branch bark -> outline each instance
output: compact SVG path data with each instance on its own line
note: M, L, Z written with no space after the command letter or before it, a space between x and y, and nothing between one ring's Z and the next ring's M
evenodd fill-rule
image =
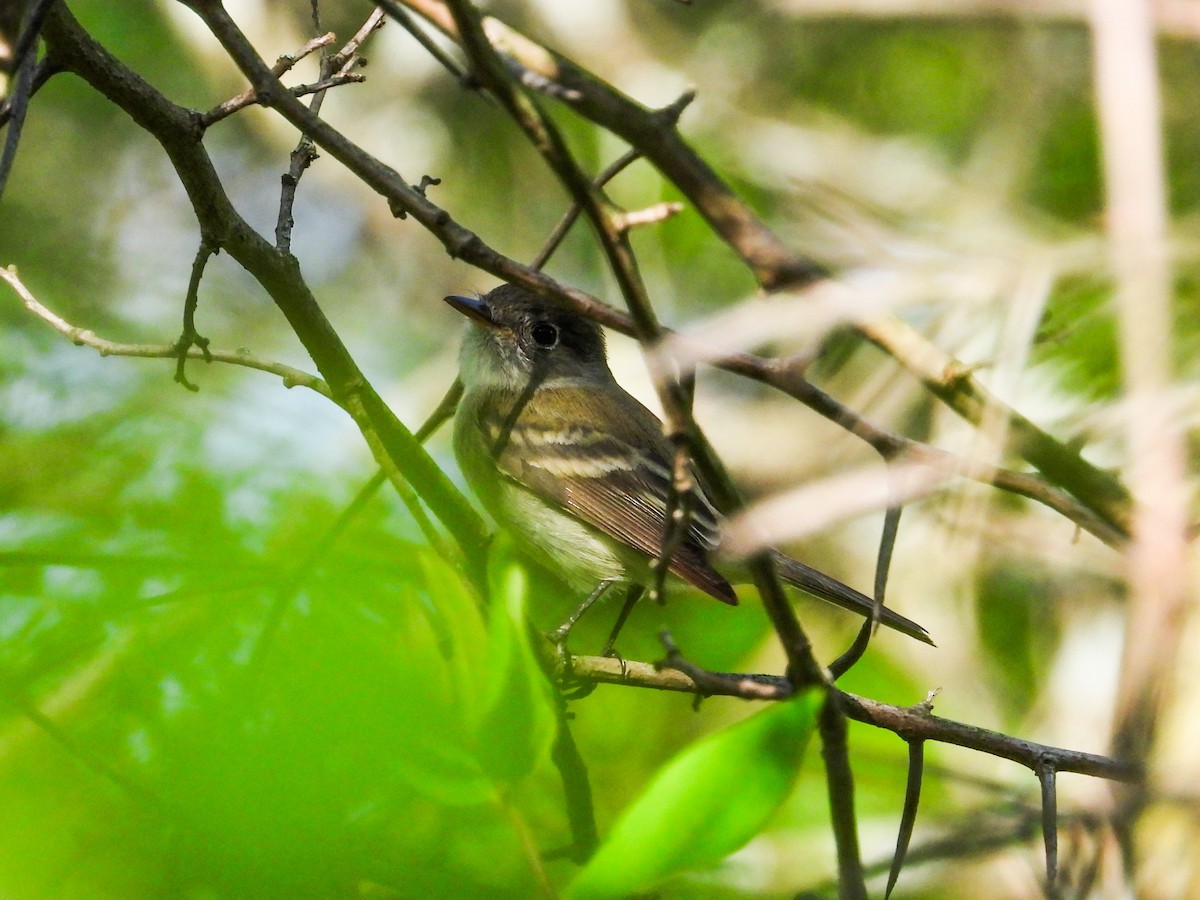
M305 282L295 257L279 251L252 228L233 207L202 143L199 115L171 102L89 36L61 2L50 10L43 31L48 57L64 69L76 73L156 138L169 158L188 195L202 233L223 248L261 284L279 308L321 372L334 400L353 417L381 466L394 478L401 478L417 489L469 559L487 541L487 529L479 516L368 383ZM264 63L268 77L258 90L264 100L281 87Z
M1122 782L1138 782L1142 776L1139 766L1109 757L1046 745L933 715L928 702L906 708L839 691L847 718L890 731L907 741L922 740L951 744L1017 762L1036 773L1049 761L1058 772L1072 772ZM772 675L736 673L709 673L702 684L686 672L658 667L649 663L594 656L577 656L570 659L559 676L605 684L617 684L710 696L728 696L754 700L779 700L791 696L791 687L785 678Z

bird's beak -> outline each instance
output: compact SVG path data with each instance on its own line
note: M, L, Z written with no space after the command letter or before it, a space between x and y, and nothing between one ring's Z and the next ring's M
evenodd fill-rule
M473 320L490 327L496 327L496 323L492 317L488 304L482 298L472 298L456 295L445 296L444 301L457 311L465 315Z

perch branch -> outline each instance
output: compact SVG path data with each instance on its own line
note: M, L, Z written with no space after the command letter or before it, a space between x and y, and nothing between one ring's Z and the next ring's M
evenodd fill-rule
M1017 762L1035 773L1049 761L1058 773L1071 772L1122 782L1136 782L1142 777L1139 767L1109 757L1045 745L933 715L927 702L908 707L895 706L845 692L840 692L847 718L893 732L907 741L926 740L949 744ZM563 676L605 684L622 684L652 689L759 700L783 700L795 693L785 677L761 674L709 673L703 684L686 672L673 668L662 668L643 662L593 656L574 656L564 663Z

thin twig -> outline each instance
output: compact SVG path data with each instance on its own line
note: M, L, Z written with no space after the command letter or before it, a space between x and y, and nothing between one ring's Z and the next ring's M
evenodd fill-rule
M49 81L53 75L62 72L61 68L45 58L38 62L34 73L32 86L29 91L29 100ZM10 95L0 100L0 128L6 126L11 120L14 110L14 97Z
M865 900L867 894L858 838L854 796L854 780L850 765L845 712L842 708L841 695L835 689L827 692L818 720L831 816L831 822L837 851L838 873L838 893L840 900Z
M900 824L898 829L896 846L889 871L885 892L885 900L889 898L897 882L905 862L914 828L919 805L924 769L924 740L912 740L908 742L909 755L905 797Z
M721 237L742 255L761 285L770 289L805 285L826 274L823 267L792 252L697 154L673 131L678 112L667 114L642 107L569 59L529 39L490 15L484 23L490 41L511 63L526 69L532 79L555 86L554 95L583 115L637 147L681 190ZM452 38L459 41L459 25L448 4L434 0L405 0L405 4Z
M311 137L306 133L301 135L297 145L289 156L289 169L281 178L281 190L280 203L275 232L276 246L282 254L290 254L291 236L294 225L293 211L296 192L302 175L316 158L316 151ZM351 68L358 63L357 52L363 41L384 22L384 12L377 7L349 41L337 53L323 56L321 62L319 84L331 82L336 79L349 77ZM308 108L313 116L319 115L326 93L326 87L318 87L313 94ZM314 23L319 28L319 7L314 4L313 11Z
M872 615L863 622L851 647L828 667L831 675L835 681L852 668L864 655L882 614L886 585L899 524L902 507L892 506L886 510L877 559L873 593L875 605Z
M335 32L325 32L325 33L310 39L296 51L290 54L282 54L271 68L273 73L277 76L281 76L287 72L303 59L314 52L330 45L336 40Z
M560 774L572 837L572 844L556 855L563 855L580 864L590 858L598 843L598 834L592 793L586 765L570 731L570 717L565 699L560 694L556 701L557 732L552 750L552 760Z
M337 38L332 31L311 39L295 52L281 55L271 67L272 73L278 77L284 75L300 61L312 53L333 43ZM200 116L200 126L205 129L210 125L245 107L259 102L257 91L251 87Z
M616 228L621 231L627 231L633 228L659 223L680 213L685 208L682 203L674 201L658 203L644 209L623 211L614 214L614 223Z
M945 837L929 839L910 849L906 856L908 869L923 863L946 860L958 860L984 855L1015 844L1026 843L1035 837L1039 826L1038 810L1021 806L1005 816L996 815L994 807L970 811L958 821L945 826ZM1063 824L1077 825L1093 833L1108 822L1103 817L1089 810L1062 816ZM888 872L892 863L891 858L882 858L865 865L868 876ZM810 889L813 896L827 896L835 887L834 883L813 885ZM1072 895L1083 897L1092 895L1082 883Z
M12 88L9 103L10 112L3 150L0 154L0 198L3 195L20 140L29 103L36 89L38 66L36 49L39 36L46 17L54 0L34 0L25 10L21 29L13 48L13 65Z
M115 342L98 337L93 331L75 326L47 308L37 300L19 278L15 266L0 269L0 279L6 282L17 293L27 310L78 346L89 346L104 356L177 359L180 354L176 343L138 344ZM322 379L298 369L279 363L259 359L240 351L227 351L205 348L192 347L185 352L188 358L226 363L278 375L287 387L305 387L329 399L333 399L330 389Z
M195 315L199 301L199 287L209 259L220 251L220 246L216 239L203 233L192 267L185 298L182 332L176 343L177 362L174 380L190 391L195 392L200 389L186 378L185 365L190 349L197 348L206 362L211 360L209 353L209 340L198 333L195 324Z
M1039 780L1041 796L1041 816L1045 853L1046 875L1046 893L1051 898L1058 898L1058 820L1056 788L1056 770L1053 761L1047 761L1035 771Z
M531 269L541 270L561 244L582 211L581 205L576 199L556 224L543 248L530 264ZM597 187L604 187L618 174L642 156L639 152L631 149L626 152L602 171L594 180Z
M199 122L202 128L207 128L242 109L260 102L257 93L252 90L248 90L201 115ZM288 89L293 96L298 98L347 84L365 82L365 76L358 73L346 73L325 78L313 83L294 86Z

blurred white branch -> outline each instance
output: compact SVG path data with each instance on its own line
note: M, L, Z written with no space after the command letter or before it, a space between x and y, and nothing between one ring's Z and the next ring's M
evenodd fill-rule
M657 365L670 361L686 372L703 363L715 363L738 353L751 352L765 344L783 342L804 353L816 349L827 335L836 328L885 316L907 303L925 301L929 298L929 286L924 280L904 277L890 272L850 274L839 280L826 280L800 291L777 292L767 297L753 297L691 326L684 332L668 336L654 352L660 356Z
M723 528L721 553L741 557L824 530L841 520L913 501L940 490L955 474L951 469L925 463L902 462L890 465L873 465L857 469L786 492L756 504L731 518Z
M852 16L867 18L987 18L1006 17L1045 21L1083 22L1088 18L1092 5L1088 0L774 0L774 6L788 14L798 17ZM1190 0L1154 0L1149 6L1148 22L1160 32L1174 36L1200 38L1200 5Z
M1149 4L1128 0L1095 0L1093 7L1094 75L1102 141L1106 194L1106 224L1117 287L1116 298L1123 377L1129 415L1127 422L1128 481L1134 500L1132 539L1128 554L1131 604L1114 741L1119 752L1142 759L1151 749L1170 682L1167 676L1175 662L1187 596L1187 508L1182 437L1169 399L1172 376L1172 286L1167 244L1167 217L1155 31Z

